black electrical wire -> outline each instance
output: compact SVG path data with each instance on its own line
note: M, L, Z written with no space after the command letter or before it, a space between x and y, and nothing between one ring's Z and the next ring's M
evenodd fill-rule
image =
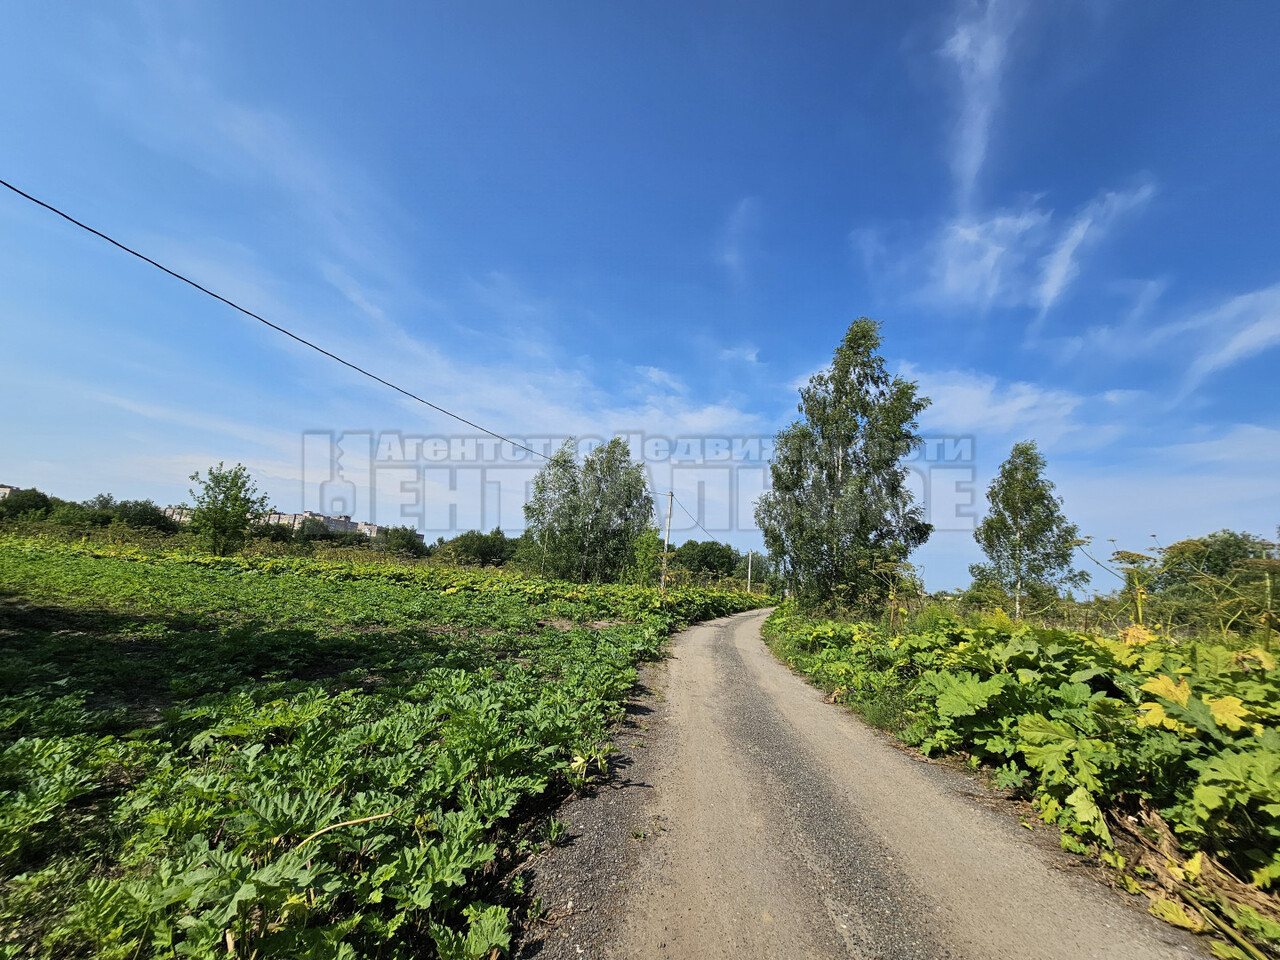
M425 399L361 367L226 298L184 275L162 264L73 217L52 205L33 196L4 180L0 180L0 185L86 231L247 316L361 374L482 433L549 461L550 457L532 448L499 434Z

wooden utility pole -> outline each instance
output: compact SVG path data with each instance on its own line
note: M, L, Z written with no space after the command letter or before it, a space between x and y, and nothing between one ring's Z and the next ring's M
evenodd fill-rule
M749 549L748 556L747 585L747 592L751 593L752 571L752 551Z
M669 548L669 541L673 502L673 491L669 491L668 498L668 508L666 521L661 572L661 592L665 597L665 587L667 575L667 556Z

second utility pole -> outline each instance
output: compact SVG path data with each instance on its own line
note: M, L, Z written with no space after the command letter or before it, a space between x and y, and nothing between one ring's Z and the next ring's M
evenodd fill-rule
M673 491L669 491L668 498L668 509L665 527L664 545L663 552L661 572L661 592L665 597L665 587L667 571L667 555L669 547L669 541L672 511Z

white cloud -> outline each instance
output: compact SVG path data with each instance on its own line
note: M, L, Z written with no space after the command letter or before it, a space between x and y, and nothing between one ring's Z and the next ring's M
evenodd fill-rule
M960 83L960 109L953 135L951 162L959 209L967 211L972 203L978 177L987 155L993 117L1001 99L1001 81L1010 39L1020 13L1019 7L1007 0L988 0L985 4L969 3L966 10L957 20L954 31L940 51L956 68Z
M1026 262L1035 248L1041 244L1051 214L1030 205L1018 210L1001 211L984 219L960 218L944 225L935 241L930 281L924 289L925 299L954 308L975 307L985 310L995 306L1015 305L1025 302L1027 294Z
M720 359L750 365L755 365L759 363L759 348L749 345L722 349L719 354Z
M1102 538L1115 537L1121 547L1141 549L1150 545L1153 532L1163 544L1229 527L1264 535L1272 533L1276 524L1274 474L1280 467L1280 430L1249 424L1233 424L1215 438L1137 449L1133 461L1102 467L1094 463L1078 463L1063 471L1058 487L1067 499L1068 516L1079 523L1083 532ZM1108 590L1111 586L1099 580L1097 587Z
M1114 389L1105 391L1102 395L1102 399L1109 404L1120 406L1127 405L1139 400L1146 395L1143 391L1128 389Z
M1121 215L1148 203L1156 189L1147 181L1131 189L1108 191L1085 203L1061 229L1054 222L1054 211L1042 206L1039 196L999 207L978 202L978 184L989 154L994 118L1002 100L1002 88L1013 35L1026 6L1021 0L962 0L950 34L938 52L954 70L958 85L958 106L951 133L949 161L954 184L955 214L934 229L932 238L922 244L916 236L889 249L883 236L871 227L861 227L850 232L850 242L872 278L889 278L902 299L920 301L938 310L960 311L1034 307L1038 314L1031 326L1032 334L1080 274L1080 256L1088 246L1098 243Z
M1132 289L1133 305L1119 323L1095 326L1081 335L1067 339L1041 341L1041 346L1049 347L1057 357L1087 349L1092 355L1122 359L1159 356L1173 383L1165 383L1166 408L1178 406L1211 377L1243 361L1280 345L1280 284L1230 297L1213 306L1151 324L1150 318L1168 286L1167 279L1126 283ZM1111 391L1119 396L1127 391Z
M922 416L922 428L937 433L968 435L981 434L996 435L1002 438L1031 438L1048 445L1081 428L1076 415L1086 398L1066 391L1045 388L1026 382L1002 382L993 376L960 370L925 371L909 363L900 366L901 375L916 382L921 395L929 397L933 402Z
M1251 467L1266 466L1280 468L1280 429L1250 424L1235 424L1220 435L1209 439L1200 439L1153 449L1151 454L1162 458L1166 461L1183 465L1232 464Z
M310 227L312 246L323 244L347 262L382 276L389 274L395 251L385 241L387 220L400 216L365 176L323 149L297 124L265 102L251 102L228 94L214 81L208 53L187 11L140 8L141 21L137 29L118 36L114 47L105 42L102 65L87 76L93 94L138 140L207 174L214 184L234 184L232 194L271 193L273 200Z
M747 269L755 234L758 229L760 214L760 204L757 198L748 196L740 199L733 207L720 233L715 249L715 260L726 272L731 281L737 286L743 286L748 278Z
M657 367L651 366L638 366L634 369L650 383L670 393L683 394L687 392L686 386L670 373Z
M484 309L496 317L514 324L526 324L545 319L554 311L554 305L551 301L533 295L518 284L508 275L499 271L491 271L482 279L470 278L469 285L472 293Z
M1120 215L1145 205L1155 194L1155 186L1150 182L1146 182L1131 190L1110 191L1092 201L1079 211L1048 254L1041 261L1041 279L1036 295L1041 321L1079 272L1077 254L1086 243L1094 243L1101 239Z
M923 301L933 308L949 311L1034 307L1038 312L1032 333L1077 276L1081 251L1102 241L1121 216L1144 205L1155 195L1154 185L1146 182L1132 189L1108 191L1083 204L1060 230L1055 225L1055 212L1041 205L1039 198L1030 198L1019 206L997 210L982 215L966 214L944 221L921 251L900 250L896 263L897 283L908 292L904 296ZM854 232L853 241L864 260L878 268L868 273L894 274L873 261L876 257L890 258L884 240L867 229Z
M1209 342L1205 344L1190 365L1185 376L1182 391L1184 397L1210 376L1280 344L1280 284L1271 287L1238 296L1186 322L1169 326L1157 334L1158 340L1174 334L1199 330L1209 335Z
M1075 259L1076 252L1084 241L1092 225L1092 218L1085 213L1076 217L1050 253L1042 259L1042 279L1038 292L1040 316L1044 315L1080 271Z
M153 421L169 424L204 433L212 433L227 436L245 443L257 444L280 452L296 450L298 442L297 434L282 430L271 429L206 412L181 408L170 404L160 405L103 393L95 393L90 395L94 401L107 404Z

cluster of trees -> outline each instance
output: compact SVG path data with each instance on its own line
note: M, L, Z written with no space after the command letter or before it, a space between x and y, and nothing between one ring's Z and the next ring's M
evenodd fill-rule
M523 554L527 560L530 553L530 540L527 536L511 538L499 528L494 528L488 535L479 530L468 530L449 540L441 539L433 549L442 559L464 565L499 567L516 558L518 554Z
M1267 640L1280 629L1276 591L1280 584L1280 542L1269 541L1249 533L1224 530L1142 552L1116 550L1105 560L1095 557L1090 548L1084 551L1098 566L1116 578L1117 590L1100 601L1105 616L1165 630L1176 626L1201 634L1260 636Z
M222 556L243 548L250 540L257 539L283 543L310 544L323 541L336 546L363 547L416 556L427 556L435 548L425 545L409 527L384 528L374 540L359 532L331 532L323 522L310 517L297 529L265 521L270 511L267 497L259 493L245 466L238 464L230 468L221 462L201 476L198 472L190 477L197 485L189 491L195 503L184 529L209 550ZM151 500L117 500L111 493L103 493L82 502L67 501L27 487L0 500L0 521L48 522L72 528L125 528L171 535L184 530L182 525Z
M868 611L922 589L907 558L933 532L907 483L906 458L919 447L918 418L930 403L914 382L889 374L878 351L882 341L878 324L864 317L851 323L828 368L814 375L800 392L799 419L778 434L772 466L772 489L757 501L756 517L770 554L789 590L808 606ZM1032 441L1016 444L988 491L989 513L974 534L988 560L971 568L976 590L1011 597L1015 616L1021 616L1025 599L1057 595L1060 589L1085 583L1088 575L1072 568L1073 551L1079 542L1077 528L1066 521L1052 483L1044 477L1045 461Z
M905 458L921 443L916 420L930 401L918 395L916 384L886 373L877 324L863 317L851 325L827 369L813 376L800 392L799 418L777 436L771 488L757 503L757 521L785 584L805 605L868 612L896 608L904 596L923 598L923 589L907 558L932 532L906 484ZM1262 632L1267 639L1278 628L1275 595L1280 584L1280 547L1257 537L1227 530L1142 553L1118 550L1105 560L1095 557L1076 525L1068 521L1035 441L1016 442L987 491L988 511L973 535L986 560L969 567L973 582L962 598L974 605L1010 610L1015 618L1061 614L1065 605L1081 606L1116 628L1128 623L1224 634ZM1078 605L1071 593L1091 581L1081 557L1116 576L1119 586L1113 593Z
M591 451L580 464L575 461L576 442L568 439L534 478L531 499L524 506L527 533L539 552L538 569L547 576L583 582L616 582L637 565L645 534L652 529L654 507L643 465L632 461L628 443L621 438L615 438Z
M33 487L14 492L0 501L0 520L47 520L61 525L105 527L116 524L138 529L150 529L168 533L178 530L178 524L164 513L162 509L151 500L117 500L109 493L103 493L82 502L67 501L44 493Z
M741 563L745 563L745 556L729 545L710 540L706 541L689 540L671 552L668 563L671 568L682 569L694 574L710 574L725 577L733 576Z
M437 545L426 545L408 526L382 527L373 539L360 531L332 531L321 519L305 518L297 528L277 523L258 521L251 521L246 534L246 541L261 540L274 543L291 544L306 548L321 544L336 547L379 550L416 557L427 557L435 551Z

